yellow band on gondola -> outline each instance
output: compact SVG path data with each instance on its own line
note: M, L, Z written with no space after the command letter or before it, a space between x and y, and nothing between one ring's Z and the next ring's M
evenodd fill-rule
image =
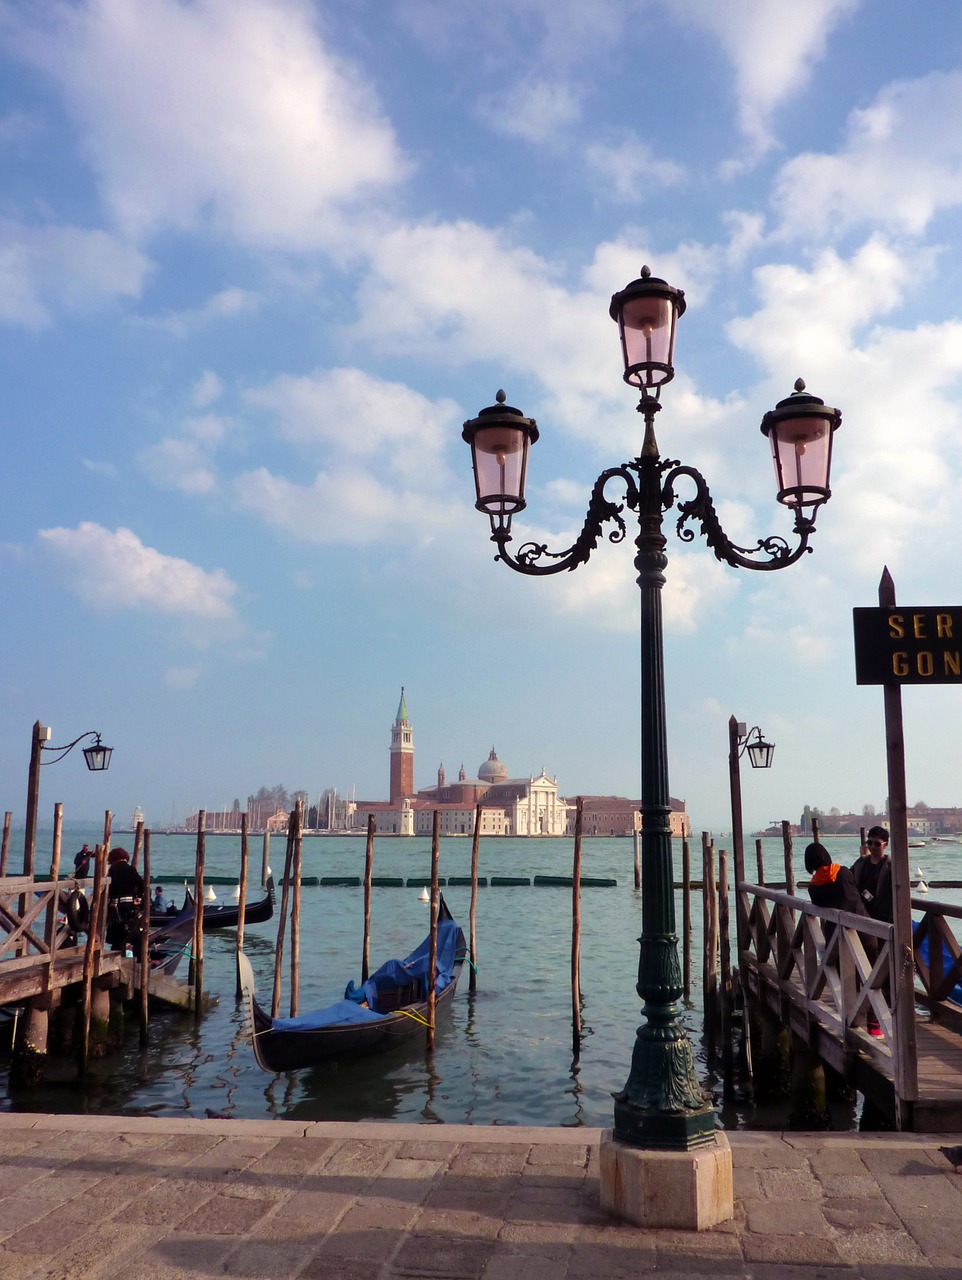
M396 1013L408 1017L426 1027L431 1028L431 1023L420 1015L407 1010L399 1009L394 1011Z

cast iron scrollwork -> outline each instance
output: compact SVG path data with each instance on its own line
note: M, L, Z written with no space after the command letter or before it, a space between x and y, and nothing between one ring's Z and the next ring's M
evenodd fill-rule
M813 549L808 545L815 523L797 511L794 530L800 536L799 544L793 549L783 537L774 535L759 540L754 547L741 547L731 542L720 524L706 481L695 468L676 464L665 478L662 490L663 507L667 511L676 505L675 480L683 476L691 480L696 490L694 498L677 502L679 517L676 524L676 534L684 543L693 541L697 532L687 526L689 521L698 520L707 542L717 558L731 565L756 570L777 570L791 565ZM752 559L753 556L767 556L764 560Z
M624 540L627 532L622 513L626 505L636 511L639 503L638 487L631 473L630 464L608 469L600 475L594 485L584 525L578 538L572 546L561 552L550 552L545 544L530 542L524 543L513 556L506 548L511 535L497 530L493 536L499 547L498 558L515 570L530 575L549 575L574 569L587 561L597 545L606 523L613 522L615 527L607 533L608 542L618 543ZM614 502L604 495L605 486L616 477L623 482L627 490L624 502ZM554 563L539 563L546 560Z

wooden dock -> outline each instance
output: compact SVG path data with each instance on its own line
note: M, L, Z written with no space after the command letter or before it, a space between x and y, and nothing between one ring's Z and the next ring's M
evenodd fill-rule
M897 1128L921 1132L962 1131L962 1007L952 997L962 979L962 949L949 922L962 920L961 907L920 898L912 900L913 912L922 916L914 923L912 952L900 963L893 944L894 926L850 914L813 906L812 902L762 886L740 881L736 888L742 946L738 962L743 990L894 1121ZM865 1026L872 1014L882 1034L871 1036Z

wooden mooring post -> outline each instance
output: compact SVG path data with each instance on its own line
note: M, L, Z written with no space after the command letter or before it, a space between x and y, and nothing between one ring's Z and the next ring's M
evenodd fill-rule
M4 815L4 820L2 840L2 844L0 844L0 877L5 877L7 874L9 854L9 849L12 815L12 811L6 811Z
M291 941L291 984L289 1008L291 1017L298 1016L299 1006L300 913L302 887L301 883L302 863L302 816L303 801L299 799L295 802L294 819L295 823L294 840L294 854L292 868Z
M469 914L469 992L475 992L477 983L477 949L476 926L478 883L479 849L482 818L482 806L478 804L475 810L475 820L472 847L471 870L471 890Z
M575 1058L579 1056L582 1030L581 1021L580 965L581 924L581 905L580 890L582 851L583 798L579 795L576 802L576 811L573 860L572 899L571 976L572 1026L572 1045Z
M200 810L198 814L198 823L195 870L194 904L195 908L193 942L193 1003L195 1018L200 1018L202 1011L204 948L203 920L204 914L204 886L206 847L206 810Z
M429 1054L434 1052L435 1043L437 960L437 938L440 889L439 884L439 837L440 813L436 808L433 812L432 831L431 866L429 955L427 982L427 1018L426 1049Z
M718 947L717 924L717 890L714 866L714 845L708 832L702 832L703 874L703 910L704 932L703 989L705 1030L709 1045L709 1051L713 1054L718 1026L718 982L717 965Z
M238 892L239 911L235 950L236 966L236 998L240 999L242 993L239 958L244 948L249 859L249 815L245 811L241 816L241 853Z
M734 1003L734 992L732 974L731 955L728 856L727 850L721 849L718 855L718 924L721 978L720 995L720 1009L723 1073L723 1091L725 1099L731 1101L734 1097L734 1059L732 1035L732 1023Z
M281 904L278 923L277 938L275 948L275 961L272 997L272 1018L278 1018L280 1010L283 953L289 903L291 875L294 853L294 814L292 810L289 818L286 853L282 884Z
M363 918L363 931L361 977L362 984L369 979L371 916L371 897L375 826L375 815L371 812L368 816L364 879Z
M143 828L143 869L144 891L142 910L143 916L139 951L140 973L139 996L139 1037L141 1045L147 1045L149 1038L149 1018L148 1013L149 997L149 946L151 891L151 837L149 829Z

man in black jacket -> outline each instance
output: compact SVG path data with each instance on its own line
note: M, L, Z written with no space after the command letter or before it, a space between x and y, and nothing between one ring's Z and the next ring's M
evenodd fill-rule
M127 944L136 937L141 916L142 902L145 887L142 877L131 865L129 852L121 846L110 850L108 857L108 898L107 941L113 950L125 951Z
M893 922L893 891L890 859L887 854L888 832L883 826L872 826L867 835L868 857L860 857L851 869L856 886L869 916L879 921L889 923ZM866 1028L874 1036L881 1036L882 1032L874 1013L868 1012ZM874 962L876 949L867 945L866 950L870 960ZM887 981L882 988L889 999L889 989Z
M888 833L884 827L873 826L866 837L870 856L858 859L851 869L859 893L869 915L876 920L891 923L893 919L893 903L891 863L887 853Z

